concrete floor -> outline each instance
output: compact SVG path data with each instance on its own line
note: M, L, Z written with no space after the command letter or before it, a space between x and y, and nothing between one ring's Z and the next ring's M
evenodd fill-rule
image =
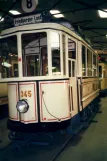
M92 122L88 128L86 129L81 131L77 136L73 137L65 149L59 156L55 161L72 161L70 160L77 161L81 161L85 160L90 161L107 161L107 97L101 99L101 109L102 113L98 113L94 118ZM0 136L0 141L1 139L0 146L1 150L0 151L0 161L47 161L51 161L54 157L61 149L65 143L67 139L68 139L72 136L71 135L63 133L55 133L54 136L56 141L52 145L45 147L47 146L40 146L34 145L30 148L23 148L23 150L19 152L15 153L13 151L13 143L9 142L8 137L7 138L8 131L6 128L6 119L5 119L1 121L0 122L0 131L1 129Z
M78 136L71 140L71 141L64 151L56 160L57 161L72 161L70 160L77 161L107 161L107 97L101 99L101 109L102 113L97 114L90 125L86 130L81 132Z
M4 149L6 147L10 144L10 140L8 138L9 129L8 131L6 126L7 118L3 118L5 119L0 120L0 150Z

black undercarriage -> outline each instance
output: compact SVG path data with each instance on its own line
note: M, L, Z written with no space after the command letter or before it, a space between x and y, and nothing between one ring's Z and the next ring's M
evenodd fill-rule
M28 133L33 132L53 132L63 129L67 128L70 124L70 120L65 121L61 122L57 122L41 123L35 123L25 124L20 122L9 120L8 119L7 125L8 129L12 131L21 132L30 132Z

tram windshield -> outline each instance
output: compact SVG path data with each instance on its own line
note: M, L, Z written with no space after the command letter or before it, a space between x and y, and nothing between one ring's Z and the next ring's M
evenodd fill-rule
M47 33L45 32L41 32L37 33L30 33L22 34L22 49L23 65L23 76L43 76L48 75L48 67L47 50Z
M18 57L17 42L17 36L15 35L13 36L11 36L6 38L0 39L0 68L1 78L7 78L18 77Z

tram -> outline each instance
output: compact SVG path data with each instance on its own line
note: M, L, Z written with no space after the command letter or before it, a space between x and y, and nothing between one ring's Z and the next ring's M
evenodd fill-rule
M99 65L99 71L100 85L100 93L107 93L107 64L104 62L100 62Z
M6 82L8 85L9 117L7 125L11 131L27 132L59 130L60 129L65 128L70 125L75 126L81 122L84 122L89 119L92 113L93 112L97 111L97 106L94 106L94 102L95 102L99 95L99 88L98 65L98 57L97 55L87 42L84 41L80 36L64 25L52 22L43 22L39 20L39 22L35 24L30 24L27 18L25 19L18 18L14 21L15 27L4 30L1 32L0 45L0 49L1 63L0 65L2 69L0 75L0 83ZM28 24L24 23L28 22Z

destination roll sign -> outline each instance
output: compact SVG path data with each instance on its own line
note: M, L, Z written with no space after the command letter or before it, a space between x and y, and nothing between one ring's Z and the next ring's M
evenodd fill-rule
M14 25L15 27L29 24L34 24L42 22L43 20L42 14L38 13L40 14L31 15L29 16L19 17L14 19Z

